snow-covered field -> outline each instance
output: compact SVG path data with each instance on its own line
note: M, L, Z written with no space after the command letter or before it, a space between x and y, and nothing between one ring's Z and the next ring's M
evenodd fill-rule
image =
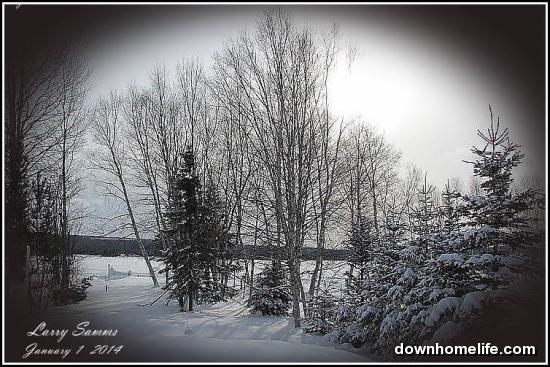
M96 276L93 280L86 299L78 304L51 308L48 313L52 322L65 324L73 322L90 321L89 328L118 329L116 337L104 336L102 341L106 344L124 345L123 351L118 356L111 356L113 361L224 361L309 362L364 362L369 360L349 345L331 344L322 337L303 333L301 329L294 328L291 318L253 316L240 296L231 302L199 307L193 312L179 312L176 301L168 303L163 298L151 305L164 291L152 287L150 278L131 275L117 280L108 280L98 277L106 274L108 263L118 271L130 271L144 274L147 270L142 258L136 257L105 258L94 256L85 256L80 263L85 273ZM154 261L154 267L158 268L160 264Z
M130 273L134 276L148 276L148 270L145 262L142 257L134 256L105 257L92 255L78 255L77 260L83 274L87 276L92 275L99 277L103 277L107 276L109 264L117 273ZM338 294L344 287L344 274L350 267L343 261L325 261L323 265L323 277L321 281L321 288L330 288L333 294ZM302 261L301 266L302 280L304 288L306 292L309 287L312 272L315 267L315 261ZM159 261L152 259L151 262L159 279L164 276L157 273L163 268L163 264ZM255 274L259 273L269 261L263 260L256 260L255 265ZM237 274L236 284L239 285L239 280L243 272ZM231 285L234 279L230 279Z
M143 258L138 256L129 256L107 257L91 255L77 255L77 262L84 275L94 275L99 277L103 277L107 275L109 265L119 272L131 272L135 275L148 274L148 268ZM162 263L153 259L151 261L153 267L157 273L162 269Z

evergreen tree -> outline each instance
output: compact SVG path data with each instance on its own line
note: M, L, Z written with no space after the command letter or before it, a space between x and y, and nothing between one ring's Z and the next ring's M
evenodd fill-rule
M401 204L397 203L395 197L393 197L392 201L386 204L385 213L385 220L386 238L390 243L395 244L401 240L405 234L407 226L402 217L403 212Z
M305 328L303 329L307 332L325 334L331 331L337 327L337 317L336 319L338 305L336 297L330 293L328 289L323 289L322 292L308 300L308 311Z
M425 174L423 185L417 190L417 204L412 209L411 215L413 220L413 232L421 239L428 239L428 237L436 233L438 228L436 220L438 215L437 207L434 201L435 186L427 184L427 174Z
M474 163L474 175L481 181L481 195L466 197L447 186L442 194L442 204L439 208L434 199L435 188L425 183L417 192L417 203L412 209L414 239L405 242L384 240L384 247L377 240L371 245L363 282L349 282L342 304L334 316L338 323L333 330L339 341L352 343L357 346L364 345L367 351L393 356L393 348L401 342L408 344L421 344L444 336L447 329L458 328L463 323L476 317L489 299L498 301L507 287L517 274L528 275L534 261L520 245L530 244L533 237L526 225L528 218L523 214L536 203L536 195L532 190L516 193L510 193L511 170L519 164L522 156L517 145L509 141L507 130L501 133L498 122L495 128L492 123L487 134L478 133L485 143L485 148L471 150L479 157ZM365 237L355 234L350 237L357 243ZM445 231L439 231L438 215L442 217L442 225Z
M460 200L463 196L455 189L451 189L449 181L446 182L445 189L442 194L442 205L440 209L441 215L443 218L443 227L446 234L450 234L459 228L461 216L462 218L462 212L463 212Z
M485 134L478 130L478 135L482 140L484 144L483 148L474 147L470 150L478 157L473 161L465 161L473 165L474 177L479 177L481 183L482 195L465 196L469 219L468 226L478 229L470 244L474 246L483 244L494 252L498 252L498 245L504 242L508 246L513 247L524 244L528 241L530 235L526 232L528 220L522 214L534 205L537 199L536 192L532 190L527 190L523 192L513 193L510 188L513 181L512 170L519 165L524 156L520 150L520 145L511 141L508 129L501 129L499 117L495 123L492 109L490 108L491 123Z
M287 315L289 309L290 309L292 297L291 297L288 280L282 265L280 261L274 261L262 271L255 282L255 287L249 301L249 303L255 311L259 311L264 315L272 315L276 316Z
M353 279L354 268L359 272L358 279L361 283L364 278L367 263L371 260L375 235L373 232L372 224L365 216L359 215L356 220L352 225L346 245L353 252L348 260L351 269L349 274Z
M170 291L171 297L178 299L181 310L185 308L184 299L187 298L189 311L192 311L194 302L216 302L234 294L227 286L228 272L235 270L232 264L233 248L233 241L228 231L224 226L223 213L223 204L211 184L203 192L195 167L195 157L190 147L182 155L183 166L178 170L170 187L169 203L166 215L169 225L165 235L169 247L163 252L163 260L171 275L166 286Z
M199 198L196 232L197 242L195 271L198 280L196 291L197 299L202 302L217 302L237 294L234 290L227 286L228 276L239 268L233 261L235 242L233 237L225 226L223 213L224 205L212 184L209 184Z
M195 159L192 151L189 147L182 155L183 166L178 169L169 189L169 203L166 214L169 224L166 236L169 245L162 258L171 272L171 278L166 286L171 292L171 297L178 299L180 310L184 309L184 297L186 296L189 303L189 310L193 311L193 302L197 281L194 269L196 254L195 248L198 198L197 193L200 185L198 177L195 172Z

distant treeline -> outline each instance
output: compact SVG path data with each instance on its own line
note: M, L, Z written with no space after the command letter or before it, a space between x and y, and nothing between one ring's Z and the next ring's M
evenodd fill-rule
M138 243L135 239L131 239L110 237L88 236L76 236L71 236L74 246L74 253L78 254L108 256L131 255L141 255ZM255 259L272 258L279 252L283 259L283 248L278 249L274 247L260 246L256 247L245 245L244 251L250 259L251 255ZM347 260L350 254L349 250L341 249L323 249L323 260ZM151 239L143 239L142 241L149 255L154 256L159 256L162 246L159 241ZM318 252L317 248L309 247L304 247L302 251L302 260L314 260L318 257ZM242 252L237 251L236 257L242 257Z
M135 239L131 239L110 237L88 236L84 236L72 235L71 239L74 245L74 253L77 254L96 255L107 256L118 256L123 254L130 255L141 255L141 252L138 243ZM156 256L160 255L162 247L159 241L148 239L142 239L143 244L149 255Z

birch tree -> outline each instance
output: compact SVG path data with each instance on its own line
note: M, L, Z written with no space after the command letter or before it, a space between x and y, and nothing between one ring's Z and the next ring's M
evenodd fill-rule
M310 29L298 29L284 12L280 11L265 14L259 22L257 32L254 37L244 33L216 57L217 67L223 75L237 83L245 94L245 114L253 132L253 150L262 163L273 194L276 219L277 244L284 244L287 255L293 304L292 311L295 326L300 327L300 293L301 289L300 268L300 256L307 230L306 218L310 210L311 177L315 154L313 139L318 130L321 92L319 56L319 48Z
M155 288L159 285L153 268L141 239L132 204L129 194L126 178L127 168L124 164L127 152L126 147L127 143L124 139L123 134L123 121L121 113L123 100L116 92L112 92L109 97L100 99L95 109L92 121L93 135L96 148L93 152L91 161L92 167L105 173L109 177L100 182L106 190L106 194L119 200L125 205L126 209L125 215L139 245L143 257L146 263Z
M341 183L343 172L341 161L342 141L344 129L344 123L332 117L329 111L329 101L328 78L335 64L338 53L338 29L335 24L330 32L323 38L321 55L322 59L321 77L322 83L322 103L319 130L313 137L316 148L315 163L312 178L312 205L315 224L317 250L318 254L308 290L308 296L313 297L316 291L316 284L320 284L323 260L323 251L326 245L326 237L328 222L338 205L334 201L336 186Z

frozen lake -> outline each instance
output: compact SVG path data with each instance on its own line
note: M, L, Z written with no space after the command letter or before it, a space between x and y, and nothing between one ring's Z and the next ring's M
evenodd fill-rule
M147 266L143 258L139 256L129 256L107 257L92 255L77 255L77 261L84 276L95 276L103 279L107 277L109 265L113 268L117 278L123 278L127 276L140 277L148 277L149 274ZM344 286L345 272L350 268L345 261L325 261L323 265L323 276L321 282L321 288L329 288L335 293L340 293ZM313 270L315 266L315 261L302 261L301 266L303 287L307 291ZM160 270L163 269L163 263L157 260L151 258L151 263L156 272L159 282L164 282L164 274L159 274ZM267 260L255 260L255 274L259 273L269 261ZM236 274L235 285L239 286L242 272ZM230 277L230 284L233 284L233 279Z

